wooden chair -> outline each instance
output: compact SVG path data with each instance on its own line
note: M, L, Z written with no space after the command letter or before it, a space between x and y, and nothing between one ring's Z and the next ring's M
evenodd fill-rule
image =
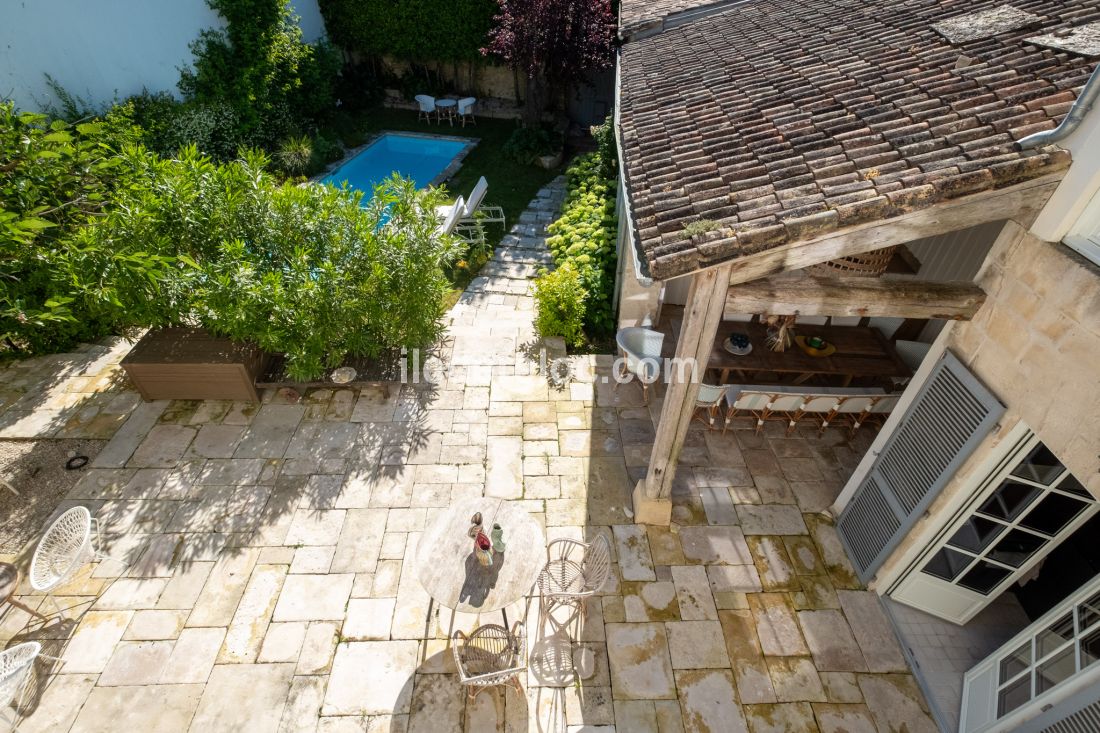
M461 684L467 688L468 699L472 700L483 690L497 686L506 685L513 686L522 697L524 691L519 678L527 670L526 651L526 640L522 622L516 621L511 632L502 626L493 624L480 626L468 636L460 630L454 632L452 639L452 649Z
M715 422L723 402L729 390L729 386L721 385L710 385L705 383L700 385L700 389L697 397L693 419L700 419L707 424L708 429L716 429ZM700 411L704 412L704 416L700 416Z

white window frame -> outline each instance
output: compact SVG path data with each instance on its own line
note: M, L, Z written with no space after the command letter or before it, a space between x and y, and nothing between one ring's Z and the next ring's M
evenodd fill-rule
M892 599L959 625L965 624L1035 566L1072 533L1100 510L1100 503L1094 501L1018 567L1003 566L1010 572L987 593L981 593L921 572L929 561L967 521L975 511L1000 485L1025 456L1042 441L1022 422L1014 427L995 455L988 460L964 493L970 499L945 521L933 540L925 545L922 552L910 560L902 577L888 592ZM1073 474L1066 468L1053 485L1043 489L1045 493L1060 492L1057 485ZM1013 528L1019 521L1019 516L1011 522L997 522ZM963 554L981 557L984 551L975 553L958 551ZM1028 480L1016 477L1020 483L1033 483ZM1007 529L1001 536L1007 536Z
M1096 192L1092 197L1070 231L1063 240L1064 244L1096 264L1100 266L1100 192Z

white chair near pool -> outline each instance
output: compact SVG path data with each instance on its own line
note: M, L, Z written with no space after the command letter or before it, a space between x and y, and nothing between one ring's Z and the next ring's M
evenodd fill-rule
M457 114L461 121L463 128L468 120L472 124L476 125L476 121L473 114L473 109L478 99L471 97L462 98L457 101Z
M424 118L430 125L432 114L436 113L436 102L435 98L424 94L418 94L414 98L418 106L418 120Z
M437 207L436 213L442 217L442 221L437 228L436 233L440 235L445 234L453 234L461 216L465 209L465 202L463 197L459 196L451 207Z
M506 226L505 216L502 207L486 204L485 199L488 189L487 179L482 175L472 190L465 206L465 210L461 225L473 224L476 219L484 223L498 223Z

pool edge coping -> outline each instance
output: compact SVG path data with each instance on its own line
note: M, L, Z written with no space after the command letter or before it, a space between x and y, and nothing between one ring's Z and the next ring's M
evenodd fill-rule
M411 131L389 130L382 130L375 133L360 145L347 151L341 159L329 165L322 171L309 179L309 183L320 183L322 179L330 175L376 142L382 137L388 134L452 142L465 142L464 146L455 156L447 167L426 184L424 188L437 187L457 173L465 158L480 142L478 138Z

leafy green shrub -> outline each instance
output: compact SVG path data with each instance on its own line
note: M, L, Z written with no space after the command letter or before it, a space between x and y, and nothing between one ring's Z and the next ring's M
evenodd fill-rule
M290 173L296 175L305 173L309 168L314 153L313 142L306 136L302 135L289 138L281 143L275 157L281 168Z
M585 340L584 328L585 304L588 294L582 285L580 273L567 261L559 268L534 280L534 289L536 313L534 326L541 337L561 336L569 345L580 346Z
M332 39L346 48L368 55L391 55L401 59L423 62L476 60L480 58L480 48L484 45L498 6L496 0L403 0L397 3L390 0L320 0L319 6Z
M517 127L505 144L502 149L503 154L519 163L532 163L540 156L553 154L561 150L562 140L560 134L542 127Z
M136 171L143 185L120 192L117 207L83 231L82 243L91 256L73 256L68 272L79 273L80 297L120 321L137 320L147 325L198 323L214 333L256 343L267 351L285 353L290 377L303 381L315 379L350 355L376 357L402 347L424 348L438 339L448 283L443 271L458 251L455 238L436 236L434 208L443 198L439 191L418 192L410 181L392 178L379 187L366 207L361 207L362 194L319 185L280 185L264 170L269 162L261 153L249 152L240 160L219 166L190 147L175 160L163 160L135 148L124 153L125 164ZM156 279L138 280L118 271L118 263L143 253L161 258L164 268Z
M114 151L137 142L137 131L126 120L116 119L71 125L61 121L49 122L45 115L15 112L12 102L0 103L0 239L0 354L28 355L68 349L81 340L93 340L111 331L117 325L111 318L79 301L63 259L75 249L74 237L91 217L102 215L117 190L138 185L133 170L114 157ZM121 264L119 268L151 279L159 276L159 264L139 255Z
M560 217L549 225L547 243L557 264L571 263L577 270L582 286L587 292L584 322L589 335L603 335L615 330L612 303L615 279L617 228L616 197L617 180L604 174L605 167L600 152L579 156L567 170L567 194Z
M182 70L179 86L187 100L207 105L230 105L237 116L241 137L271 149L281 139L302 129L331 111L335 103L334 84L341 62L337 51L327 43L312 45L302 42L301 30L287 0L206 0L226 21L226 29L205 29L191 46L195 57L193 66Z
M615 178L618 166L617 145L615 135L614 120L613 116L608 116L604 122L591 128L591 133L597 144L597 154L601 162L600 171L602 176L606 178Z
M344 149L340 142L325 135L318 135L312 142L314 157L319 169L330 163L334 162L340 159L344 156Z

